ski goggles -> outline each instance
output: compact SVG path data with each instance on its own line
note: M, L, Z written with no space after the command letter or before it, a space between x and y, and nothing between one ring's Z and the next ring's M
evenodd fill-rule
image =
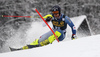
M51 13L55 14L59 14L59 11L54 11Z

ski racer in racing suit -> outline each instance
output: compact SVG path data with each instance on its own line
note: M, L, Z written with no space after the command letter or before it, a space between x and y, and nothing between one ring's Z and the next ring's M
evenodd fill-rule
M56 5L57 6L53 6L51 10L52 12L52 14L49 14L43 17L43 19L44 17L47 23L51 21L53 25L53 32L54 30L56 37L57 35L58 40L60 41L64 40L64 39L66 35L67 24L71 27L72 31L72 37L71 38L72 40L76 38L76 31L75 27L73 23L70 19L70 18L66 16L63 14L61 14L61 8L60 7ZM38 39L37 39L30 44L23 47L20 49L27 49L36 47L41 46L43 46L53 42L56 38L55 37L51 31L48 32L44 34Z

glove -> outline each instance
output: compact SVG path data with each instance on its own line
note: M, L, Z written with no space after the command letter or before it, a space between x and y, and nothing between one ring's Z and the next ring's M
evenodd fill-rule
M42 18L45 18L47 22L51 20L51 19L54 17L50 14L47 15Z
M73 40L77 39L77 36L74 34L73 33L71 39Z
M47 22L51 20L53 18L51 17L47 17L46 20Z

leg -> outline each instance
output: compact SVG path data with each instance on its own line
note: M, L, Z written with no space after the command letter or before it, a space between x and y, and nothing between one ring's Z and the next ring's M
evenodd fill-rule
M59 41L61 41L65 38L66 34L66 31L63 31L59 29L58 30L54 30L54 31L56 35L57 36L59 37L57 37ZM48 38L50 43L51 43L56 39L54 35L52 35Z
M51 44L56 38L54 35L51 35L48 39ZM55 31L55 35L57 36L58 39L61 35L61 33L59 31Z
M53 42L56 38L55 37L51 31L48 32L41 36L43 37L39 38L36 42L35 40L32 44L29 45L36 45L43 46ZM61 35L63 35L61 30L56 30L58 31L54 30L55 33L58 39ZM60 34L60 32L61 32L61 33ZM37 43L39 44L36 44Z
M11 51L22 50L33 48L45 45L49 44L48 39L48 37L52 35L53 33L50 31L44 34L38 39L37 39L31 43L30 44L18 49L12 48L10 46L10 49Z
M21 48L22 49L27 49L37 47L46 45L53 42L56 38L55 37L51 31L48 32L41 36L43 37L40 38L35 40L35 41L28 45ZM60 36L60 38L63 37L63 34L61 30L59 30L55 31L57 30L54 31L58 39L59 39Z
M61 35L58 39L59 39L59 41L65 40L64 39L66 35L66 31L58 30L56 31L58 31L62 34Z
M23 47L23 49L27 49L35 47L43 46L49 44L48 37L52 35L53 33L50 31L44 34L38 39L35 40L35 41L28 45Z
M54 34L50 31L42 35L39 39L39 43L47 39L48 39L49 35L50 36Z

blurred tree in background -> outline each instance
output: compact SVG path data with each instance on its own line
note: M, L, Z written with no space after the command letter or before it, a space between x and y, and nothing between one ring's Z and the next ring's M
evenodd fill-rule
M99 29L100 31L100 24L99 26L100 22L100 10L99 12L100 8L100 1L98 0L0 0L0 16L3 15L7 15L22 16L29 16L36 13L33 9L33 8L37 8L39 12L41 12L43 16L49 13L52 13L48 10L50 10L52 6L57 5L59 5L62 9L62 13L63 13L68 16L71 17L73 17L81 15L86 15L87 17L91 28L95 35L96 34L100 34ZM13 34L8 35L10 34L4 31L6 31L5 29L9 28L8 29L10 32L9 26L6 25L10 25L11 26L10 29L12 26L12 31L13 29L18 30L21 26L21 24L26 25L25 23L31 22L33 20L29 18L23 18L15 17L17 18L13 17L0 17L0 29L1 33L0 34L7 35L3 37L5 38L6 40L9 35L9 37ZM37 20L36 18L35 20ZM2 36L1 38L3 38Z

